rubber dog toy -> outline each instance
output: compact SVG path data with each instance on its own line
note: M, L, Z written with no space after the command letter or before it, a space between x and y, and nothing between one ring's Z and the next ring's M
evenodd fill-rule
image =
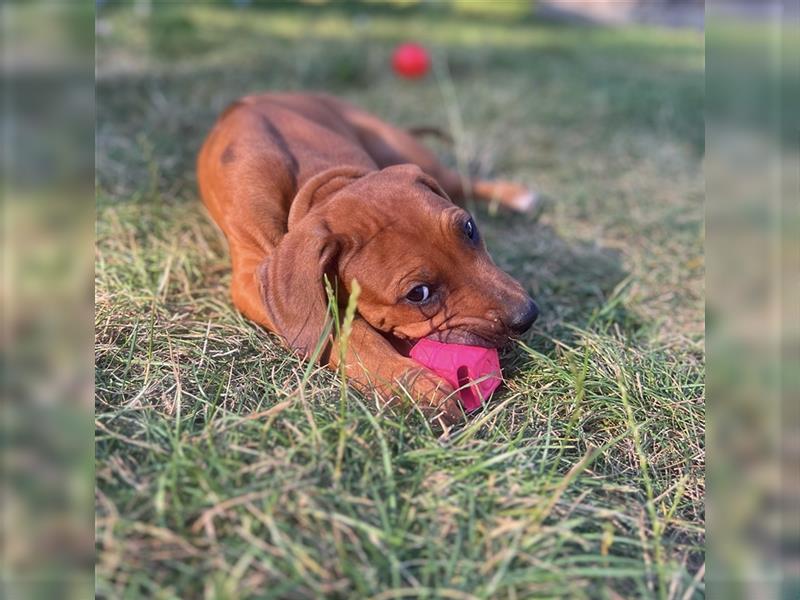
M464 388L458 391L464 409L469 412L479 408L491 395L502 382L497 349L455 344L446 344L423 338L410 351L411 358L435 372L455 388Z

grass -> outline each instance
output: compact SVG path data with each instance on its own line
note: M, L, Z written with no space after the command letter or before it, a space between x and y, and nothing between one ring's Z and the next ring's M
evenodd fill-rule
M703 158L703 45L696 33L639 28L609 30L560 27L527 19L512 22L422 9L259 9L249 12L203 6L158 8L147 18L126 7L101 10L98 41L97 148L96 360L97 590L102 597L613 598L690 598L703 596L704 535ZM194 181L194 154L217 113L236 96L261 89L323 89L343 96L398 124L448 126L448 109L434 78L411 84L394 79L386 67L393 44L407 38L425 40L448 65L464 126L460 150L476 173L506 176L534 185L550 198L542 214L523 218L473 207L491 254L541 302L542 317L528 337L502 353L507 384L483 412L446 436L437 436L419 416L388 413L375 398L354 393L337 374L302 362L282 350L275 337L244 320L231 306L227 292L230 273L224 241L200 208ZM451 163L456 161L450 148L438 147Z

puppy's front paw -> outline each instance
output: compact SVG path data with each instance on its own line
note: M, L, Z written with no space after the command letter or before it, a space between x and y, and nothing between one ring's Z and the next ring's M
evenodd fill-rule
M452 425L461 421L464 415L453 387L446 381L428 369L423 367L415 366L406 373L407 388L416 404L430 422Z

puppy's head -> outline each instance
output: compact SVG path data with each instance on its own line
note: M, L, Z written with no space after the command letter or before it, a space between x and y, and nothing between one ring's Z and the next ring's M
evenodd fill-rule
M400 165L365 174L344 173L317 180L309 190L301 190L291 210L289 232L263 265L260 275L265 306L279 331L295 349L308 355L315 347L326 322L326 304L322 281L325 275L348 291L354 278L362 286L357 312L375 329L396 340L413 342L426 336L443 342L494 347L502 346L511 335L524 333L536 319L539 309L519 284L492 263L473 218L464 210L452 204L435 181L414 165Z

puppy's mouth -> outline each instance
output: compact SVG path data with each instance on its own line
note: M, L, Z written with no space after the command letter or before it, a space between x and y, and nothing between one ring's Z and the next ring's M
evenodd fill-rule
M496 334L487 335L479 332L456 329L446 329L448 330L437 331L420 338L403 338L387 333L383 334L394 347L401 354L408 357L413 346L421 339L428 339L443 343L464 345L498 349L505 345L509 340L508 336L504 335Z
M469 331L458 329L446 329L448 330L438 331L424 337L439 342L449 344L458 344L472 346L477 346L487 348L499 348L507 343L508 337L504 335L494 334L486 334L474 331Z

